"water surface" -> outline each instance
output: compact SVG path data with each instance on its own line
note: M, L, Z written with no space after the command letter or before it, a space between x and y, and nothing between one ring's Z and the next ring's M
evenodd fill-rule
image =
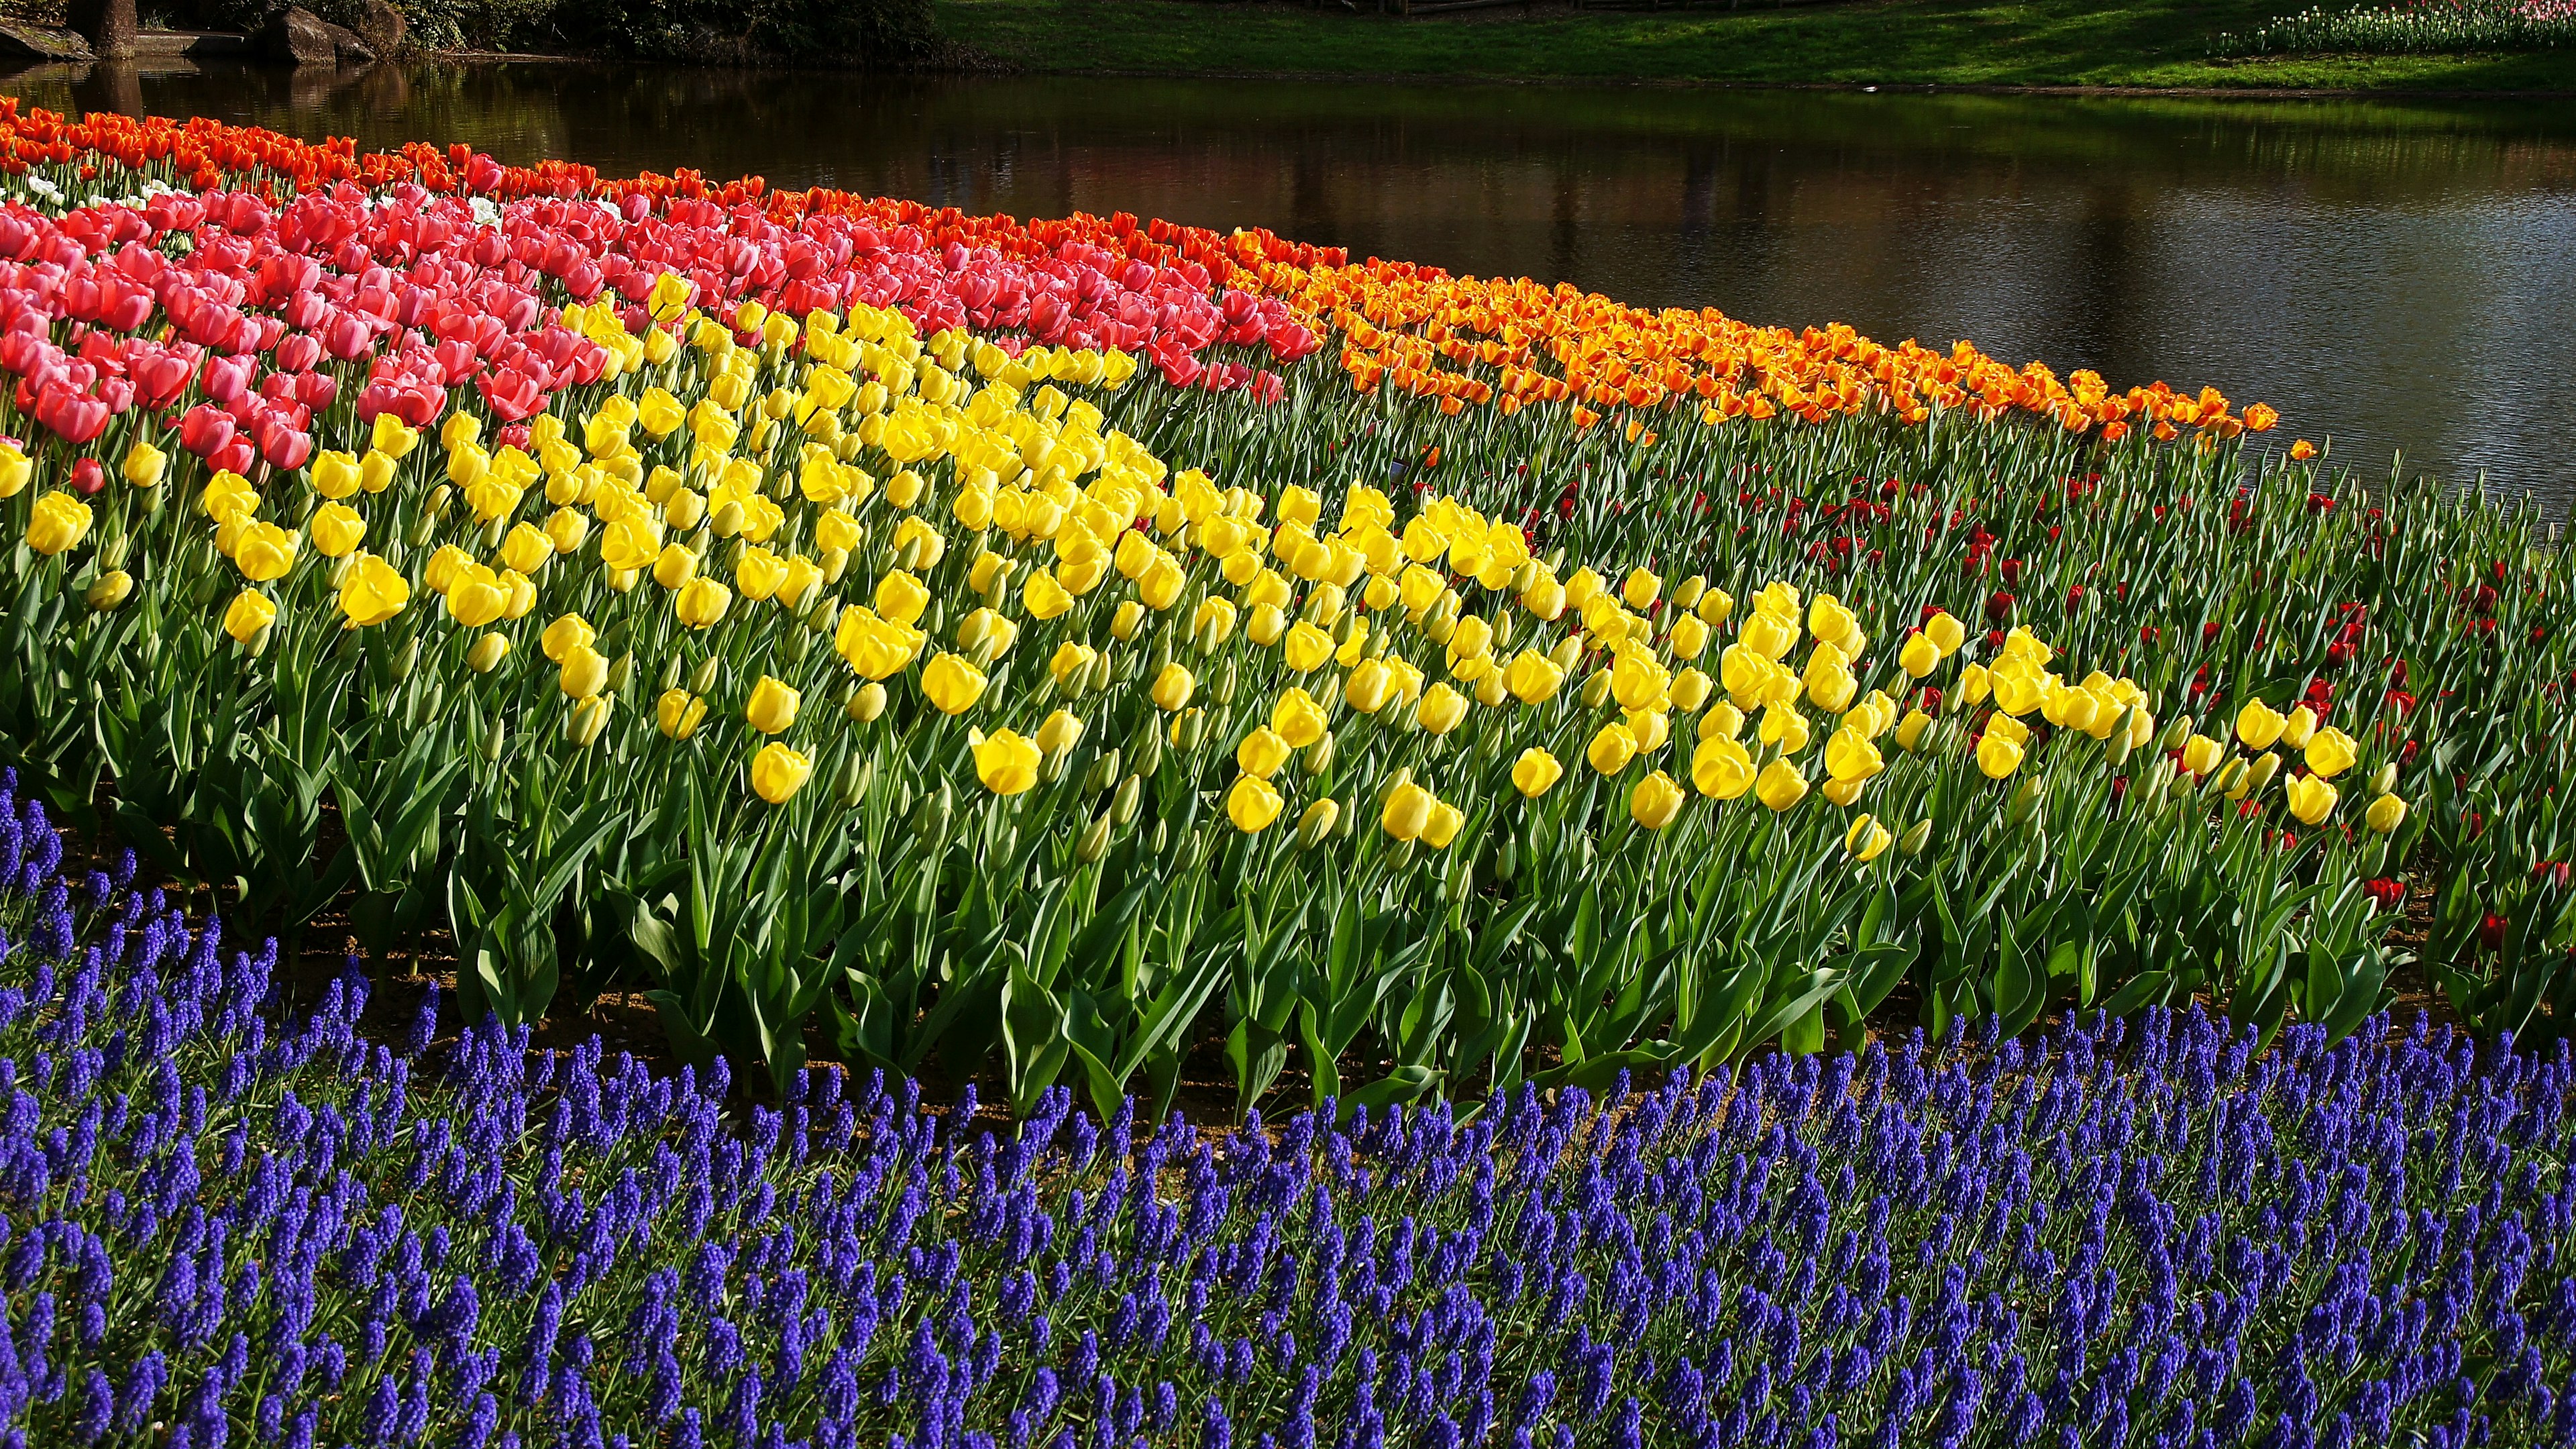
M2408 469L2568 503L2576 487L2576 103L2518 101L2381 103L1010 77L923 80L538 64L379 68L357 76L215 68L189 73L43 69L0 84L42 105L223 118L383 147L409 138L467 142L514 162L566 156L616 174L690 166L715 177L757 172L786 187L820 183L1026 217L1122 210L1219 228L1260 224L1296 238L1471 272L1567 280L1639 304L1715 307L1760 323L1848 322L1883 340L1972 341L2006 359L2097 369L2117 385L2160 379L2280 406L2290 428L2381 474L2401 450Z

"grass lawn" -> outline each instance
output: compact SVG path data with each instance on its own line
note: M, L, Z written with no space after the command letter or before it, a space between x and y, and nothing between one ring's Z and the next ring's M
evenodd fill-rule
M1408 76L1538 80L2327 89L2423 91L2576 91L2576 52L2440 56L2364 56L2212 60L2206 53L2211 35L2250 29L2302 0L2221 0L2114 7L2083 0L1856 0L1791 10L1697 11L1673 14L1504 8L1417 19L1242 0L933 0L945 34L1008 65L1035 71L1182 74Z

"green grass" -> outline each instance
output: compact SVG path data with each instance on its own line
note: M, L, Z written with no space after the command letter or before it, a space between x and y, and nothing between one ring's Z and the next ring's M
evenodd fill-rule
M2226 0L2113 7L2086 0L1860 0L1789 10L1697 11L1679 14L1577 12L1551 5L1414 19L1236 0L933 0L944 33L1006 64L1034 71L1178 74L1408 76L1527 80L2323 89L2370 91L2576 91L2576 52L2448 56L2344 56L2211 60L2208 40L2297 8L2301 0Z

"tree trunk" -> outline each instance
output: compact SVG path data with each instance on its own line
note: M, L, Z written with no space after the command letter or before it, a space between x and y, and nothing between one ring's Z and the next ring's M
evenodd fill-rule
M72 0L67 15L70 26L88 41L93 53L101 59L128 59L135 53L138 22L135 0Z

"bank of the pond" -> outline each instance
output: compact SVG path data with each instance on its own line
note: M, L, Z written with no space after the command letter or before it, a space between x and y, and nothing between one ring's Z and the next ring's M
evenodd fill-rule
M1410 19L1329 6L1176 0L933 0L942 34L999 64L1038 72L1614 81L1775 85L1846 84L2380 92L2576 92L2576 55L2568 52L2445 56L2332 56L2221 60L2206 54L2212 36L2247 30L2297 6L2288 0L2172 0L2115 8L2080 0L1860 0L1783 8L1671 12L1575 11L1554 3L1501 7Z

